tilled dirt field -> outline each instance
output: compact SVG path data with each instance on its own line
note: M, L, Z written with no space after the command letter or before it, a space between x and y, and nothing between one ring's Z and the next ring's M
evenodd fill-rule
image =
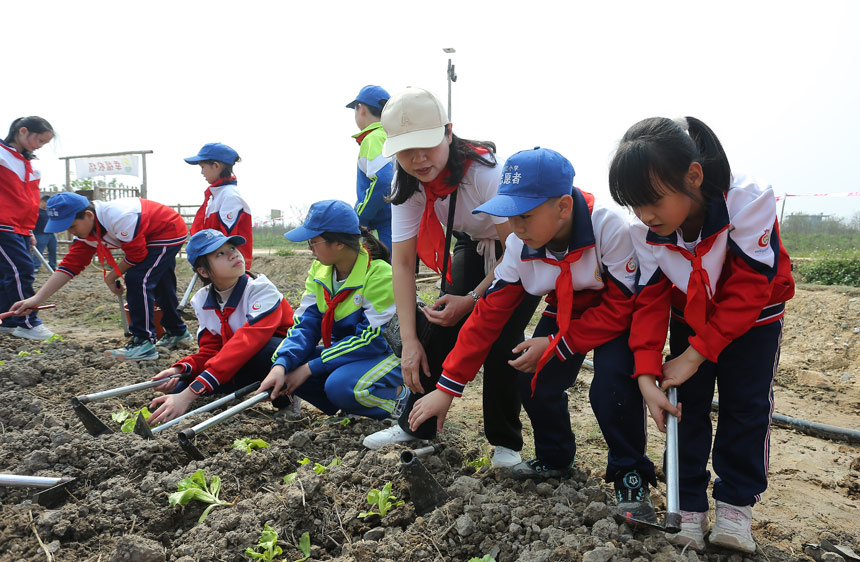
M30 501L31 490L0 488L0 560L246 561L245 548L255 546L265 523L277 530L285 561L303 558L297 547L301 534L309 532L311 560L399 561L464 560L489 554L499 561L645 561L649 560L776 561L805 560L804 544L823 540L860 549L860 446L815 438L778 427L773 428L770 487L754 514L753 532L760 550L748 557L713 548L701 555L671 546L657 533L632 529L612 516L610 490L602 481L605 446L587 402L587 370L570 391L570 410L579 445L576 474L569 482L515 483L507 470L473 466L492 453L483 437L478 383L455 406L438 441L447 448L422 462L452 499L424 516L417 516L400 465L401 446L370 452L361 447L362 437L385 426L380 421L330 419L305 404L300 419L287 419L265 403L203 433L195 442L207 459L191 461L177 443L177 431L169 430L148 441L133 434L88 435L68 404L72 396L143 381L183 355L181 350L140 365L115 362L102 351L122 344L118 306L93 268L51 300L59 307L43 313L44 322L63 338L49 344L0 335L0 473L75 477L68 499L50 510ZM777 413L857 430L860 417L860 290L806 287L789 304L781 365L775 388ZM203 524L196 523L205 506L195 501L183 510L167 504L179 481L200 469L222 478L221 498L235 505L215 508ZM296 303L309 262L307 256L255 258L255 270L265 273ZM110 415L122 406L133 410L150 403L151 390L90 404L91 411L118 430ZM370 489L381 489L389 481L394 495L407 501L384 516L357 517L371 507L365 500ZM272 446L249 454L229 447L239 437L262 438ZM649 448L656 459L662 450L662 436L653 430ZM342 462L317 475L313 463L327 465L337 458ZM176 270L183 281L191 276L184 262ZM282 477L297 471L295 482L285 484Z

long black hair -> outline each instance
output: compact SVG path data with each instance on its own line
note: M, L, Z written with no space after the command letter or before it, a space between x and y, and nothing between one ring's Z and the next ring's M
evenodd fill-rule
M461 182L466 170L466 161L472 161L488 167L494 167L497 163L495 156L496 148L495 143L488 141L478 141L463 139L452 134L452 141L449 148L449 156L446 164L450 175L447 183L450 187L457 185ZM408 200L418 189L419 180L408 173L395 162L395 179L389 196L385 199L395 205L401 204ZM484 148L490 153L482 154L476 151L476 147ZM445 127L445 137L449 134L452 126L448 123Z
M198 163L205 163L210 165L216 162L220 163L222 166L221 170L219 174L219 179L229 179L234 175L233 170L233 165L242 161L238 154L233 164L228 163L218 160L204 160Z
M613 200L620 205L635 207L653 204L664 194L652 180L657 179L674 191L694 197L685 185L684 179L691 164L696 161L702 166L704 179L700 190L706 201L721 196L728 191L731 181L731 171L728 159L720 142L713 131L703 122L691 116L677 120L662 118L651 118L643 120L630 127L621 140L609 169L609 188Z
M336 232L324 232L319 236L328 242L340 242L357 253L363 245L367 250L371 259L382 259L386 261L390 261L390 251L383 243L376 238L370 230L362 226L360 228L361 234L351 234Z
M36 116L29 116L27 117L20 117L14 120L11 125L7 136L4 140L5 143L11 145L16 139L20 128L24 127L31 133L40 134L48 132L54 134L53 128L48 121L43 118ZM28 160L32 160L36 157L32 151L22 150L21 154Z

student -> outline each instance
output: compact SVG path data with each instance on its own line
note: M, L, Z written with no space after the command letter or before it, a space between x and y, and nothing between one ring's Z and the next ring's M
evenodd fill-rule
M712 491L716 504L716 520L709 536L709 543L750 553L757 548L750 532L752 507L767 487L770 421L773 405L772 384L779 357L785 302L793 296L794 288L788 256L780 241L773 190L748 176L732 174L725 152L713 131L699 119L689 117L682 119L650 118L633 125L623 137L610 167L609 182L613 200L632 209L637 217L630 230L640 262L640 274L630 341L635 357L635 377L654 420L663 432L665 413L679 414L662 392L677 385L679 403L683 403L683 419L679 426L679 472L682 531L668 540L703 551L708 527L708 459L711 449L711 403L716 382L720 395L719 421L713 444L713 469L718 475ZM670 333L671 360L661 365L667 329Z
M306 241L316 259L310 268L301 302L294 319L295 323L273 357L274 365L260 387L260 392L271 388L278 397L273 403L280 407L293 393L332 416L338 411L381 419L399 415L410 393L403 384L398 360L382 335L382 330L394 314L394 300L387 249L368 232L362 238L357 215L351 206L342 201L328 200L314 203L310 208L303 225L286 233L284 237L293 242Z
M463 327L454 349L447 357L436 389L415 403L409 422L413 428L437 415L440 430L454 397L461 397L465 384L472 380L506 322L526 294L547 296L547 307L532 337L512 349L519 356L508 363L519 371L520 395L533 426L536 458L516 465L511 469L516 479L567 478L577 449L570 423L566 390L573 385L586 353L594 349L594 375L589 398L609 448L606 480L614 483L622 511L657 522L648 492L648 482L656 484L653 463L646 457L645 410L637 385L630 377L634 360L627 344L637 266L624 215L596 204L593 195L573 187L574 169L568 160L553 150L537 148L512 155L505 164L498 195L472 212L507 217L513 229L502 261L495 271L495 280Z
M199 351L178 361L172 366L154 376L155 380L182 373L195 374L194 380L181 391L154 398L149 408L156 408L148 421L150 425L169 421L185 413L198 396L214 393L227 394L264 378L271 367L273 354L293 323L293 311L286 299L265 276L247 272L239 247L246 241L238 235L228 237L214 229L204 229L192 236L186 246L187 258L205 285L190 301L199 322L198 337ZM154 390L165 392L175 391L179 384L178 379L173 379Z
M97 254L104 270L104 280L109 290L118 297L124 293L120 278L124 277L127 290L130 338L124 347L106 351L107 355L123 360L152 360L158 358L154 320L155 300L160 305L165 333L159 343L167 349L191 339L185 325L177 312L175 257L187 237L187 228L183 219L175 210L150 200L135 198L92 202L77 193L62 192L51 197L47 203L48 221L44 231L53 233L66 230L76 238L56 270L34 296L14 304L13 310L26 311L42 303L88 266ZM114 248L124 251L124 258L118 264L110 253Z
M401 357L404 381L414 393L397 425L368 436L363 444L372 449L399 442L434 438L437 427L435 420L429 420L415 429L410 428L408 420L414 402L422 394L433 390L441 372L442 362L455 344L459 327L489 286L495 261L500 257L511 228L507 219L484 214L474 216L471 211L497 195L501 170L496 161L494 143L464 140L454 135L445 110L437 98L424 89L410 88L393 96L382 112L382 123L388 135L383 151L386 156L396 155L397 165L392 194L393 262L394 289L403 347ZM523 340L523 332L540 299L530 295L524 298L503 330L484 365L483 408L485 433L490 444L495 446L493 467L512 466L521 462L522 428L519 416L521 405L516 386L517 372L507 361L514 358L510 350ZM448 293L437 300L434 308L424 307L423 312L431 323L454 328L437 332L425 351L416 333L416 292L415 275L416 253L427 266L441 274L444 260L449 259L443 227L447 225L452 197L456 197L452 228L459 233L451 265Z
M233 172L233 166L241 160L237 152L227 145L220 143L210 143L203 146L197 155L183 159L189 164L201 166L201 173L209 184L204 195L204 201L196 214L190 229L191 236L204 229L214 229L228 236L239 235L247 241L239 248L245 260L246 271L251 269L253 249L252 217L250 207L238 192L237 180Z
M9 311L14 302L33 297L34 265L31 247L37 243L31 232L38 220L40 173L31 167L31 160L35 159L34 152L52 140L54 132L50 124L42 117L30 116L14 120L5 139L0 141L0 313ZM0 327L0 334L5 333L18 337L35 340L46 340L54 334L41 323L35 310L24 316L7 318Z
M390 204L386 199L390 188L393 172L393 165L391 157L382 156L382 148L387 136L379 121L383 107L390 97L387 91L379 86L369 85L362 88L354 100L345 106L354 110L354 118L360 132L352 136L360 146L359 152L356 190L357 198L355 208L361 226L373 231L375 235L387 248L391 249L391 211Z
M45 193L41 198L39 206L39 214L37 222L33 230L33 234L36 240L35 251L42 254L47 247L48 253L48 264L52 270L56 270L57 246L57 239L55 233L47 233L43 231L48 219L46 208L46 204L51 195ZM39 272L41 265L41 261L35 254L32 258L35 272Z

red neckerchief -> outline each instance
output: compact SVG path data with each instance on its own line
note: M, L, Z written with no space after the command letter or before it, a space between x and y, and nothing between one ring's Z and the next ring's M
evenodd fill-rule
M354 137L358 145L359 144L360 145L363 140L372 132L377 129L373 129L362 132L358 136Z
M534 395L538 374L543 367L552 357L563 335L568 332L572 314L573 292L571 265L580 259L585 250L593 246L587 246L567 253L561 261L549 257L539 258L545 263L556 265L561 269L556 281L554 290L557 301L557 307L556 320L559 327L556 337L552 339L550 345L545 349L538 362L534 375L531 380L532 398ZM579 190L584 197L588 206L589 216L593 210L594 196L590 193Z
M439 198L447 196L456 190L458 185L448 185L450 174L447 165L435 179L427 183L422 183L425 191L426 201L419 228L417 243L417 254L423 263L441 275L445 261L450 262L448 248L445 248L445 234L435 211L434 202ZM481 147L471 147L479 154L488 154L488 150ZM466 159L464 167L464 175L467 172L473 161ZM452 283L450 267L447 272L446 282Z
M229 307L231 308L225 307L223 311L219 308L215 308L215 312L220 320L221 329L222 345L225 345L232 336L233 332L229 324L229 319L236 308Z
M329 289L323 285L324 293L324 297L327 309L323 316L321 327L321 334L325 348L331 347L331 336L334 320L335 310L338 304L348 298L355 289L353 288L340 291L337 295L332 298ZM371 259L368 251L368 269L370 266Z
M204 202L200 207L196 213L190 230L195 233L203 229L203 225L206 215L206 211L210 199L212 195L211 188L216 187L228 182L236 182L236 176L232 176L229 178L220 178L207 187L204 193Z
M96 249L98 257L103 269L103 278L106 278L107 269L104 264L108 264L118 277L123 277L110 251L103 242L98 220L96 216L94 219L94 228L97 245Z
M702 257L708 253L718 236L710 236L696 246L693 253L680 246L670 244L666 246L669 250L678 252L692 263L692 272L688 280L687 293L687 301L685 306L684 315L685 322L691 327L696 334L703 334L707 319L708 304L713 297L708 272L702 266Z

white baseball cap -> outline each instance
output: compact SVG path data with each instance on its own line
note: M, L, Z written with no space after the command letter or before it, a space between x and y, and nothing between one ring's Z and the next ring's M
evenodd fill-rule
M382 151L383 156L390 157L400 151L415 148L431 148L440 144L444 139L445 127L449 122L446 111L440 101L429 91L419 88L409 88L392 96L386 104L381 114L381 124L387 135Z

